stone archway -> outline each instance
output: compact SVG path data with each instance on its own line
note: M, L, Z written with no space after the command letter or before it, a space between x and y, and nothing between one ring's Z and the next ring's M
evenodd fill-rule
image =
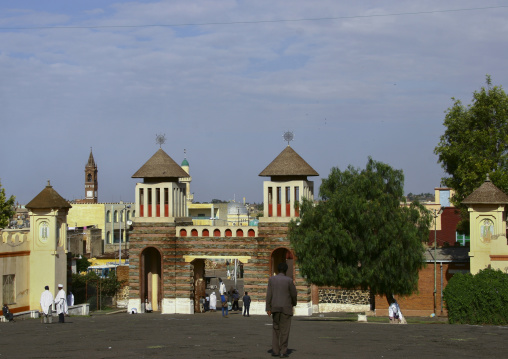
M143 307L146 297L152 304L152 309L156 311L160 310L162 298L162 263L160 251L153 247L148 247L141 252L140 265L140 299Z
M293 254L289 249L285 248L278 248L272 252L271 257L271 269L270 276L277 274L277 270L278 264L282 262L286 262L288 266L288 270L286 276L294 279L294 258Z

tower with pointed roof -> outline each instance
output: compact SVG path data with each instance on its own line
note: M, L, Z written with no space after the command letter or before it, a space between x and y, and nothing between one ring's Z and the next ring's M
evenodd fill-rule
M98 170L93 156L92 149L91 149L88 161L85 167L85 199L80 203L89 203L94 204L98 203L98 180L97 176Z
M193 201L193 195L190 190L190 184L192 180L192 178L190 175L190 167L186 157L184 157L184 159L181 164L182 169L188 174L188 177L180 178L180 182L185 184L186 188L186 192L187 204L191 204Z
M187 217L186 187L184 183L180 183L179 179L189 177L188 173L183 170L168 154L160 148L131 178L142 178L143 182L137 183L135 195L136 214L139 219L153 218L166 218Z
M318 176L319 174L300 156L288 145L258 176L270 177L270 181L264 181L263 190L264 215L262 220L273 222L288 222L292 219L299 216L299 204L302 198L314 199L314 183L306 178L309 176Z
M29 210L30 220L30 273L29 277L30 299L30 308L39 308L39 303L40 295L45 285L50 286L50 290L56 294L58 284L63 284L67 289L67 254L68 250L66 218L71 205L55 191L48 181L47 186L34 198L25 206Z
M468 206L470 222L470 270L473 275L479 271L488 267L505 271L508 267L508 246L506 232L506 217L508 201L508 196L491 182L488 175L486 181L461 202Z

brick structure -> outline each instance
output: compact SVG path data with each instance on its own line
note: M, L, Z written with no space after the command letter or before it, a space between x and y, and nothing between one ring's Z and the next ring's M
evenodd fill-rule
M435 303L434 301L434 282L435 278L434 265L434 250L430 248L426 250L425 254L426 260L426 267L419 272L418 293L405 297L395 296L401 308L402 313L406 316L427 316L433 313L439 316L446 316L447 314L444 301L442 299L442 292L451 278L456 273L469 273L470 269L468 253L469 248L457 247L453 248L440 248L436 250L436 280L437 294ZM377 295L375 298L375 311L377 316L388 316L388 303L385 297Z
M143 182L136 185L136 215L133 219L133 229L130 235L129 261L129 309L142 310L145 299L151 302L154 310L159 310L163 313L194 313L199 306L198 302L204 290L205 261L214 260L237 259L243 264L244 288L252 298L250 313L264 315L266 287L269 276L274 274L279 262L287 262L289 266L288 276L293 277L298 291L298 305L294 313L298 315L308 315L312 312L310 287L300 274L287 235L289 221L298 216L297 203L303 198L313 199L313 184L306 177L319 175L289 146L259 175L271 177L264 187L266 202L264 214L256 229L243 226L229 226L221 228L212 225L205 229L193 224L191 218L187 217L186 185L179 180L189 176L160 148L132 177L143 178Z
M459 210L455 207L444 207L443 211L440 215L441 225L439 230L435 231L433 226L429 232L429 245L432 246L434 245L434 238L436 237L438 247L447 246L454 246L456 242L456 231L457 225L460 220L460 214Z

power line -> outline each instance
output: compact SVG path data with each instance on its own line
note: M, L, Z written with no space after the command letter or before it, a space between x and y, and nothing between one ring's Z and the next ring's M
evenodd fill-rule
M385 17L402 16L431 14L440 13L455 12L474 11L504 8L508 8L508 5L502 5L498 6L469 8L451 9L396 13L347 16L313 18L289 19L267 20L240 21L222 22L189 23L169 24L126 25L117 25L63 26L45 26L23 27L0 27L0 30L25 30L48 29L91 29L138 28L161 27L176 27L199 26L239 25L248 24L278 23L291 22L319 21L332 20L357 19L366 18Z

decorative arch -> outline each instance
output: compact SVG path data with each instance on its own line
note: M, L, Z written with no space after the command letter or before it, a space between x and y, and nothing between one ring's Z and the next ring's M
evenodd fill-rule
M243 230L241 229L237 229L236 232L236 237L243 237L244 235Z
M225 230L225 237L232 237L232 233L231 228L230 230L229 228Z
M216 237L220 237L221 235L220 230L216 228L215 230L214 228L213 236Z
M207 229L203 229L202 234L203 237L208 237L209 235L209 230Z
M251 237L255 237L255 233L254 228L253 230L252 228L248 230L248 236Z
M180 237L185 237L187 236L187 232L186 229L181 229L180 232Z
M192 237L196 237L198 236L198 232L197 229L192 229L191 231L191 235Z

